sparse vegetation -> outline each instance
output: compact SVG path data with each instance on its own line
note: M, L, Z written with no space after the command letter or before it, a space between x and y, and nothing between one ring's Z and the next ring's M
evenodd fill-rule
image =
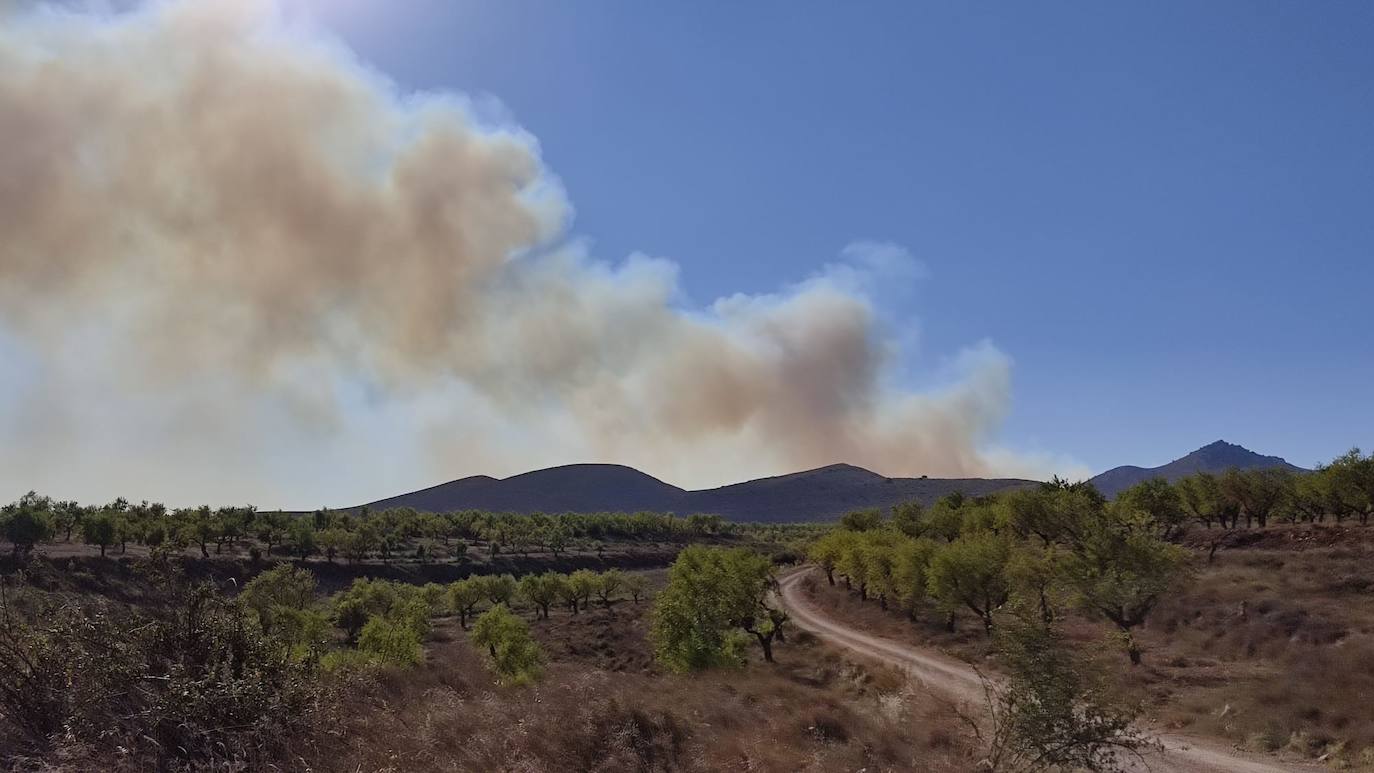
M1140 484L1109 503L1088 486L1061 482L993 497L948 496L930 506L902 505L890 516L863 510L835 529L742 529L704 519L628 516L507 516L490 514L318 513L294 516L236 508L174 510L119 500L93 509L29 494L0 513L12 567L52 567L41 558L45 546L81 538L93 548L68 580L6 583L0 653L0 733L10 766L60 753L70 759L108 761L120 746L126 761L170 768L269 764L288 752L310 760L309 740L337 711L339 690L385 690L444 667L428 654L462 629L503 690L539 680L541 690L567 691L570 656L614 670L635 662L646 679L668 679L656 670L796 669L787 652L811 653L804 637L787 636L786 615L770 603L773 565L809 537L807 552L826 572L815 593L841 582L878 614L979 657L991 651L1002 674L987 739L1004 769L1055 764L1109 769L1110 751L1137 748L1126 729L1134 695L1171 722L1231 736L1253 748L1353 759L1374 744L1374 729L1356 721L1361 676L1342 672L1346 656L1368 649L1355 606L1323 602L1374 587L1362 568L1369 516L1369 457L1353 451L1310 475L1241 472ZM482 573L441 583L410 583L365 576L394 563L490 565L489 555L565 557L582 552L603 569ZM604 563L623 539L705 541L682 549L650 611L635 603L647 594L645 576ZM835 707L804 725L817 744L846 746L872 731ZM1138 669L1099 681L1096 646L1109 628ZM109 597L80 589L135 567L149 573L134 596ZM576 644L577 638L620 625L637 626L640 644ZM246 572L241 588L173 578L197 560L200 572ZM1323 540L1319 551L1289 559L1280 549L1293 540ZM140 544L149 558L102 560L93 555ZM1282 693L1250 662L1294 675ZM1213 694L1229 696L1221 707L1198 702ZM141 684L136 695L110 689L115 684ZM585 759L621 759L608 748ZM751 667L744 655L756 645L760 656ZM691 767L676 751L669 767ZM187 713L203 724L172 721ZM323 596L321 577L338 593ZM732 547L741 539L764 550ZM237 563L246 545L253 562ZM958 627L960 615L981 625Z

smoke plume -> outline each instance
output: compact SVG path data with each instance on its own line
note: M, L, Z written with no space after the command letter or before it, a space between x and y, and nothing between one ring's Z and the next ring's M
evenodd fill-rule
M572 210L531 136L515 127L484 122L459 94L405 94L328 36L289 25L267 0L160 3L122 14L0 8L0 359L0 484L14 496L33 486L62 497L148 496L180 503L253 500L266 506L344 505L466 473L504 474L572 460L622 462L684 485L707 485L846 460L891 475L1041 474L1045 463L990 447L1009 397L1009 360L986 343L961 354L941 388L917 392L896 383L894 354L869 292L875 273L901 271L905 261L890 246L858 245L834 265L773 295L728 297L702 308L683 301L672 262L636 256L616 264L597 260L567 235Z

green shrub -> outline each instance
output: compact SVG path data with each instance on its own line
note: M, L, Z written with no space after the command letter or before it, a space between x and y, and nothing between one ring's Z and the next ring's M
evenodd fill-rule
M418 665L423 657L420 635L409 625L379 617L374 617L363 627L358 640L358 651L366 654L377 662L392 665L409 666Z
M535 680L541 675L543 657L542 652L531 636L528 625L521 619L513 614L503 605L497 605L477 618L470 635L474 645L486 649L500 680L508 684L525 684Z

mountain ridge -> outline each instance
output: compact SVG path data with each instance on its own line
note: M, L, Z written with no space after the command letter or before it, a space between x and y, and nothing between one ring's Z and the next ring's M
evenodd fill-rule
M1217 474L1233 468L1240 469L1282 468L1299 473L1306 470L1290 463L1281 457L1263 455L1224 440L1217 440L1163 465L1148 468L1132 465L1124 465L1110 469L1090 479L1103 495L1111 498L1127 488L1149 479L1160 477L1173 482L1183 477L1201 472Z
M543 468L503 478L475 475L362 504L373 511L397 506L437 512L473 509L515 512L629 512L642 511L716 514L733 521L772 522L809 522L833 520L854 509L884 508L913 499L927 505L952 491L978 496L1037 485L1038 481L1016 478L967 478L887 477L862 467L843 463L704 489L688 490L663 481L632 467L616 464L582 463ZM1109 499L1134 484L1159 476L1173 481L1200 471L1219 473L1233 467L1244 469L1275 467L1303 471L1280 457L1262 455L1220 439L1157 468L1123 464L1089 479Z
M833 520L854 509L883 508L914 499L928 504L955 490L974 497L1008 489L1036 485L1036 481L1010 478L992 479L889 478L856 465L839 464L700 490L687 490L662 481L632 467L610 464L573 464L541 469L503 478L471 476L367 503L368 510L404 507L437 512L472 509L518 512L625 512L644 511L717 514L731 521L794 522Z

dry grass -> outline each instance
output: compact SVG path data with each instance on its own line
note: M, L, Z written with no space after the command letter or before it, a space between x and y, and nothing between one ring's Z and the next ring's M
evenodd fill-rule
M959 771L969 769L969 743L956 719L943 714L939 706L905 692L901 677L852 664L803 634L778 647L776 666L754 663L743 670L687 675L661 674L653 664L644 638L647 604L620 603L612 610L595 610L575 617L564 613L533 627L550 660L544 680L530 688L497 687L482 662L452 620L442 621L428 645L427 661L419 670L386 675L361 690L354 712L319 745L329 753L303 762L320 771L691 771L902 770Z
M1186 586L1162 600L1138 636L1145 649L1145 664L1131 669L1107 625L1074 615L1066 621L1067 634L1084 652L1093 652L1124 693L1145 701L1147 717L1161 726L1190 733L1223 737L1256 751L1284 750L1315 757L1330 753L1329 763L1374 769L1374 596L1374 530L1352 525L1281 526L1230 535L1213 563L1206 563L1207 531L1195 531L1184 543L1198 549L1198 572ZM882 612L875 602L862 603L841 585L830 589L822 578L808 584L813 601L837 618L897 640L933 646L972 662L987 659L989 645L971 616L962 613L955 634L944 632L940 615L927 611L914 623L898 610Z

